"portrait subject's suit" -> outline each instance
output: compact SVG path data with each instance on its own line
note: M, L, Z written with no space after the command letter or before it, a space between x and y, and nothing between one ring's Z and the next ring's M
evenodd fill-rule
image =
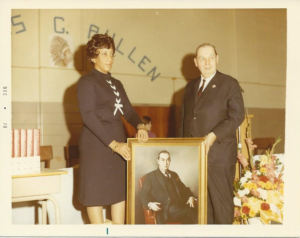
M186 204L189 198L194 196L190 189L183 184L179 177L177 173L169 170L171 177L169 180L174 186L173 186L175 194L170 194L167 185L165 177L159 169L157 169L147 174L144 180L143 185L139 193L139 197L142 204L147 208L150 202L156 202L161 203L162 210L156 213L156 219L159 224L163 224L170 220L170 216L169 211L170 207L174 204L179 204L187 209L192 211L195 215L194 219L196 223L197 211L195 208L191 208Z
M240 126L244 119L244 105L240 87L238 81L230 76L220 73L218 70L215 75L206 87L199 98L197 94L201 77L193 80L187 84L183 100L181 114L180 137L203 137L212 132L216 135L216 140L210 148L208 155L208 224L232 224L234 211L233 202L233 184L235 173L235 165L237 161L237 148L236 129Z

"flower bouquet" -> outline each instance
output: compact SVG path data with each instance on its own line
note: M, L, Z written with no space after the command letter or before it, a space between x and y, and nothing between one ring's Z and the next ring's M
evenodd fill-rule
M242 154L238 152L238 159L242 166L242 177L234 182L234 195L235 215L234 213L235 220L243 220L245 224L268 224L272 221L276 223L283 223L283 191L284 189L283 174L284 167L277 155L273 155L276 145L280 142L280 138L275 142L271 150L269 148L264 155L253 156L252 150L256 147L247 133L246 143L248 147L250 159L248 159Z

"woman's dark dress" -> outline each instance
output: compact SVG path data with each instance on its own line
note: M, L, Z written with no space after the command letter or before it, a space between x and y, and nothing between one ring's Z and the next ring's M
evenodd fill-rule
M127 122L135 127L142 122L133 108L120 81L111 77L110 73L104 74L95 69L93 69L79 80L77 88L77 93L80 111L84 126L81 133L79 141L79 149L80 153L79 164L79 191L78 196L79 202L86 206L102 206L117 203L125 200L126 192L126 162L121 156L116 153L112 154L112 150L108 146L114 139L118 142L126 142L125 130L121 119L122 113Z

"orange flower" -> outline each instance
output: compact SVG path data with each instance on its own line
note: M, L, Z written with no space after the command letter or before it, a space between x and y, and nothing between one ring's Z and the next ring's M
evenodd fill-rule
M267 210L266 211L270 209L270 207L268 203L262 203L261 205L261 209L263 210Z
M259 180L263 182L267 182L268 180L269 179L265 176L260 176Z
M243 206L242 209L242 213L246 214L247 216L249 214L250 210L250 208L246 206Z

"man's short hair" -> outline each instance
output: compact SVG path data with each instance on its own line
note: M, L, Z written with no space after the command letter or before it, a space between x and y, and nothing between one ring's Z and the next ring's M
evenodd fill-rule
M199 45L196 50L196 57L197 55L198 49L202 48L203 47L209 46L213 48L216 55L217 55L216 47L213 45L209 43L204 43L200 45Z
M160 156L160 154L165 153L169 155L169 159L171 160L171 157L169 152L165 150L164 150L160 152L159 152L157 160L159 160Z

